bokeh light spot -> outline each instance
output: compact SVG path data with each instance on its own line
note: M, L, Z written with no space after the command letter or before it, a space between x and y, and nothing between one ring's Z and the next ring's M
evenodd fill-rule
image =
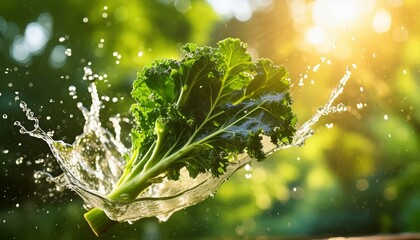
M380 33L384 33L388 31L391 25L391 16L389 12L387 10L383 9L378 9L380 10L377 10L374 16L372 23L372 27L375 32Z

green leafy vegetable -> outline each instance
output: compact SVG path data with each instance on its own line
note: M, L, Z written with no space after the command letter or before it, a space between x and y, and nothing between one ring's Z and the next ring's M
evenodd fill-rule
M218 47L200 47L194 44L186 44L182 49L184 56L182 60L160 59L146 66L140 71L133 85L132 97L136 101L131 108L136 124L132 130L132 144L131 155L127 160L125 170L114 190L106 196L111 200L134 199L159 177L163 176L176 181L180 175L180 169L185 167L192 178L201 173L211 172L214 177L222 175L229 164L234 164L236 155L243 153L260 161L266 157L262 149L262 135L270 137L273 143L279 145L291 143L295 130L296 116L292 113L288 74L284 66L277 66L267 59L258 59L255 63L247 52L247 46L238 39L229 38L218 43ZM93 209L84 215L97 235L106 230L111 224L100 209Z

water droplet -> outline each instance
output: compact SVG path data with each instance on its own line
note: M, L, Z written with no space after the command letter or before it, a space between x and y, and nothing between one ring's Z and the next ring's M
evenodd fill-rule
M327 122L326 127L329 129L333 128L334 124L332 123L328 123Z
M59 40L59 42L64 42L66 40L65 37L60 37Z
M357 109L362 109L363 107L363 103L359 103L356 105Z
M22 101L23 102L20 102L19 106L21 107L19 108L26 110L27 108L27 104L26 103Z
M83 20L84 23L87 23L89 21L88 17L84 17Z
M336 108L337 112L347 111L347 108L343 103L339 103Z
M384 120L388 120L389 118L387 114L386 114L383 116Z
M22 164L24 158L22 157L18 157L20 158L17 158L15 162L17 166L18 165Z
M72 54L72 50L69 48L68 47L65 51L65 54L70 57Z
M16 208L19 208L20 204L18 203L16 203L15 207L16 205Z
M3 119L7 119L8 117L8 115L7 114L3 114L2 117Z
M40 158L40 159L35 160L35 164L39 164L44 163L44 159Z
M252 168L250 164L246 164L244 168L246 172L247 171L250 171Z

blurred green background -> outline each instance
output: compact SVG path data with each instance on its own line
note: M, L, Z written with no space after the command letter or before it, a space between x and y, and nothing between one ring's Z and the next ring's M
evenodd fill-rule
M219 0L82 1L16 0L2 2L0 8L0 145L1 182L0 233L2 239L96 239L83 218L84 209L81 199L69 190L58 192L43 179L35 180L34 173L42 169L57 177L61 172L44 142L21 134L13 124L16 120L29 124L19 107L19 101L25 101L39 119L43 129L54 132L54 137L71 143L82 131L84 120L76 105L79 101L89 106L88 83L82 79L86 65L104 79L97 83L105 106L101 114L104 121L118 113L126 113L131 103L129 92L137 71L147 63L158 57L179 57L179 47L188 42L213 45L225 37L238 37L247 42L253 57L266 57L286 66L291 73L294 107L301 124L312 116L325 101L349 66L353 74L344 92L335 104L343 103L347 110L326 116L314 127L315 135L302 147L280 151L261 163L252 164L251 169L239 171L219 189L215 196L196 206L177 212L165 224L153 219L144 219L131 224L120 224L99 239L238 239L347 236L410 232L420 231L420 111L419 89L420 81L420 2L415 0Z

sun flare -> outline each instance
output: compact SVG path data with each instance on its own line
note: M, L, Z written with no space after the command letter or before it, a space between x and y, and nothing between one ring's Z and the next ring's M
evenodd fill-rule
M294 23L294 27L296 31L303 34L302 42L301 44L313 47L319 52L323 54L332 53L337 57L342 59L349 58L351 51L348 43L367 31L373 31L377 33L383 33L389 30L391 23L391 17L385 9L379 10L375 10L376 0L316 0L309 2L302 0L292 0L288 2L292 15Z

